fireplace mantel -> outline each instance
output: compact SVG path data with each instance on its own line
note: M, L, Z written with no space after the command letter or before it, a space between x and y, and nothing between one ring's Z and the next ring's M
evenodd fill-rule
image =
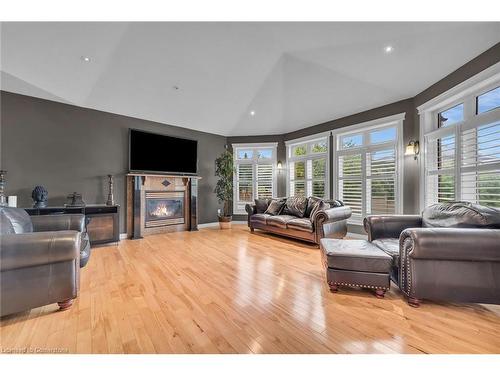
M176 231L196 231L198 222L197 204L198 188L198 180L202 178L199 176L183 175L148 174L144 173L127 173L127 231L129 238L136 239L152 234L166 233ZM182 220L165 220L159 221L153 225L147 221L146 209L148 209L146 203L152 193L167 196L183 197L184 216Z

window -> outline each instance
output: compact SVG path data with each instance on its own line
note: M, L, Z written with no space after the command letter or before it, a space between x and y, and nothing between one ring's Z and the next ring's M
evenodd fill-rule
M313 137L313 139L297 140L287 142L287 154L289 174L287 185L288 196L302 195L307 197L314 196L324 198L329 198L328 179L328 136L320 137Z
M276 163L276 155L277 143L270 144L234 144L233 149L235 169L234 180L233 209L234 214L245 214L245 204L254 202L254 199L261 198L270 198L275 196L275 190L276 184L274 171L274 167Z
M334 133L335 141L334 164L336 172L335 191L334 196L341 200L352 209L353 214L349 222L359 224L366 215L375 214L393 214L402 212L400 193L401 189L399 185L401 180L398 158L402 148L401 134L404 115L398 115L364 124L355 125L346 129L341 129Z
M500 107L500 87L498 87L485 93L477 97L477 109L475 113L480 114Z
M422 201L424 207L434 203L452 201L467 201L487 206L500 207L500 72L483 81L476 80L468 87L461 86L461 93L453 89L432 101L421 106L419 110L422 121L421 127L424 134L423 192ZM452 105L442 104L448 101L447 97L452 98L456 104Z

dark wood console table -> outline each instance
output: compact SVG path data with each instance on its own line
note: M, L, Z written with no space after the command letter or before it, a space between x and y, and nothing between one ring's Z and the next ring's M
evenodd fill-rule
M114 205L110 206L106 205L88 205L80 207L63 207L25 208L29 215L44 215L67 214L85 214L87 231L92 245L109 243L119 241L119 213L120 205Z

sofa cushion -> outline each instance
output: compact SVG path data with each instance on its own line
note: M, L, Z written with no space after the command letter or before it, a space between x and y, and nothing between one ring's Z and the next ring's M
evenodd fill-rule
M298 230L307 232L312 233L313 231L313 225L309 219L310 218L296 218L291 220L286 223L286 227L290 229Z
M29 233L33 232L33 228L32 223L30 217L27 212L23 209L19 208L5 207L0 208L2 213L5 217L10 223L12 227L15 234Z
M252 223L267 224L267 219L273 216L269 215L270 214L264 214L260 213L262 214L255 214L251 216L250 217L250 222Z
M425 209L422 214L422 223L423 227L428 227L433 228L437 227L458 228L500 228L500 210L467 202L450 202L431 205Z
M393 265L400 267L399 266L399 253L400 255L399 248L399 239L388 238L386 239L378 239L371 242L393 258Z
M276 216L272 216L267 219L266 224L270 226L286 229L287 225L287 222L296 218L295 216L289 215L278 215Z
M274 215L279 215L281 212L285 204L286 200L284 199L272 199L268 207L265 212L265 214Z
M303 196L294 196L286 199L286 203L282 213L285 215L290 215L295 216L300 218L304 217L306 211L308 199Z
M265 212L267 209L269 204L269 200L267 199L255 199L256 213L261 214L265 213Z

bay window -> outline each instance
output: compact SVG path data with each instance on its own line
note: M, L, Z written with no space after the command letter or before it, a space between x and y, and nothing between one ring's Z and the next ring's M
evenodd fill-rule
M276 195L276 184L275 171L277 143L266 143L262 144L233 144L234 165L235 169L233 180L233 214L245 214L245 204L254 202L254 199L260 199L271 198Z

